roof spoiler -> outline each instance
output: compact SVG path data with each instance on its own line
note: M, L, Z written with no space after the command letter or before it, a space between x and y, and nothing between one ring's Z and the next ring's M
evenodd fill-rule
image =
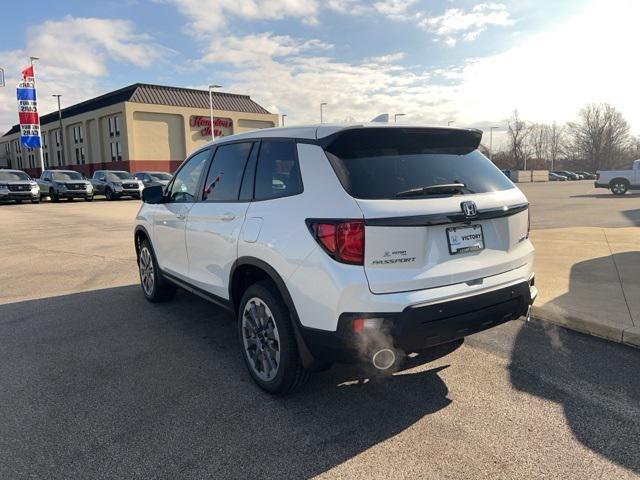
M468 129L437 127L381 127L357 127L345 129L321 139L321 145L324 149L340 158L356 158L364 156L369 152L383 152L394 151L402 155L433 153L464 155L478 149L482 136L482 131L475 129Z

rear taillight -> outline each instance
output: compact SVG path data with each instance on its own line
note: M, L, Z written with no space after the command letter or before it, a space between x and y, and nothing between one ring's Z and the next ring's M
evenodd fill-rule
M325 251L337 261L350 264L363 265L364 257L364 242L365 238L364 223L362 220L308 220L308 225L317 242L322 246Z

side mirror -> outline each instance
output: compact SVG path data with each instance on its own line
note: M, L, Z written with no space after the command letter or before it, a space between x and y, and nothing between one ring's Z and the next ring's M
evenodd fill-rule
M152 186L144 188L142 192L142 198L143 202L151 204L157 204L162 203L164 196L164 188L160 185Z

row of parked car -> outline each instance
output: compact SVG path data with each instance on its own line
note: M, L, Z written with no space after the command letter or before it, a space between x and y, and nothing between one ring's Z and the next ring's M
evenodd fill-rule
M131 173L126 171L110 170L96 170L90 180L82 174L72 170L44 170L39 179L33 179L24 171L12 169L0 169L0 201L12 200L18 203L29 201L33 203L38 203L44 198L48 197L51 201L56 202L63 198L70 200L80 198L86 201L92 201L95 195L104 195L107 200L113 200L123 197L141 198L142 191L145 187L157 185L166 186L172 177L171 173L146 171Z
M566 170L562 171L549 171L549 181L555 181L594 180L596 179L596 174L588 172L582 171L568 171Z

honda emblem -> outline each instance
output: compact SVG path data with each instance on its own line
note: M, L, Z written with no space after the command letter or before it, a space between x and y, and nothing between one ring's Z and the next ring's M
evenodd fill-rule
M476 216L477 214L477 208L475 202L471 201L463 201L465 202L461 202L460 206L463 213L466 218L472 218Z

